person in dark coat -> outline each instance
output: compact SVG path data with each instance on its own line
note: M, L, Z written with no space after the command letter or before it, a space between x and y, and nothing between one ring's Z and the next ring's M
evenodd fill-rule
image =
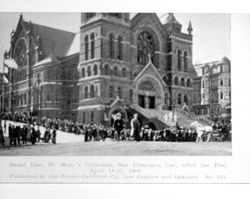
M5 144L4 134L1 124L0 127L0 137L1 145L4 146Z
M116 135L115 137L117 138L115 139L119 141L120 140L121 132L123 129L123 121L121 115L122 114L118 112L116 115L116 118L114 122L114 128Z
M13 130L13 128L11 124L9 124L9 130L8 128L9 132L10 145L11 147L14 143Z
M52 143L55 144L56 144L56 135L57 137L56 129L57 128L53 127L52 136Z
M136 141L140 141L140 135L141 125L138 119L138 114L134 114L134 116L132 120L131 121L131 134L135 139Z
M50 139L50 132L49 128L46 128L44 135L44 138L43 139L45 143L48 143Z
M30 139L32 144L35 145L36 141L36 131L34 127L32 127L31 135Z

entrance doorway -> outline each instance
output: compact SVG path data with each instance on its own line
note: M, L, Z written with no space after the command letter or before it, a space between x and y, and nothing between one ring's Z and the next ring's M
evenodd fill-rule
M148 97L149 105L149 109L155 109L155 96L150 96Z
M138 103L140 107L145 108L145 96L143 95L138 95Z

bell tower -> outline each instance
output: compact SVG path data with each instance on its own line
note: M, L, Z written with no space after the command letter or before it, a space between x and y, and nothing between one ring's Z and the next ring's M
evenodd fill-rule
M80 40L80 60L78 68L79 74L79 94L78 121L81 121L85 123L105 123L105 119L107 115L110 115L110 105L118 98L123 101L127 101L126 97L130 95L128 89L123 89L130 84L129 78L130 68L130 24L129 13L96 13L81 13Z
M181 107L185 105L192 105L193 97L192 80L194 75L194 69L192 63L192 53L193 37L192 33L193 29L190 21L187 29L187 33L182 32L182 25L178 22L173 13L169 13L168 17L167 17L164 25L163 25L166 32L167 38L167 66L166 66L168 77L170 81L171 103L172 107Z

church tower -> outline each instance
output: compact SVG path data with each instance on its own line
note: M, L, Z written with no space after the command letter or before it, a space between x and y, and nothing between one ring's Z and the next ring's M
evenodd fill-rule
M192 105L193 98L192 77L195 75L194 70L192 63L192 49L193 39L192 30L193 32L192 26L190 21L187 29L187 33L182 32L182 26L176 19L173 13L169 13L165 23L163 25L167 35L167 74L169 81L171 96L171 108L176 107L181 107L186 104L187 105Z
M106 124L110 118L113 106L118 105L120 101L125 102L129 100L129 93L130 81L129 77L130 69L130 21L128 13L81 13L80 40L80 60L78 68L80 78L78 82L79 88L79 92L78 121L86 123L92 123L90 122Z

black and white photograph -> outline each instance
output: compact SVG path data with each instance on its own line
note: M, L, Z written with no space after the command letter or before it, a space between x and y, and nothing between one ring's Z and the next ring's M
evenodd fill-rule
M62 1L0 0L0 198L87 198L194 198L249 198L246 187L250 184L249 111L249 92L250 12L245 3L240 0L236 3L215 0L199 2L194 0L186 1L141 1L96 0L88 1L80 0Z
M120 155L124 156L143 155L205 155L231 155L232 132L231 127L231 74L230 47L230 14L180 13L107 13L83 12L81 13L0 13L1 39L1 156L51 156Z

